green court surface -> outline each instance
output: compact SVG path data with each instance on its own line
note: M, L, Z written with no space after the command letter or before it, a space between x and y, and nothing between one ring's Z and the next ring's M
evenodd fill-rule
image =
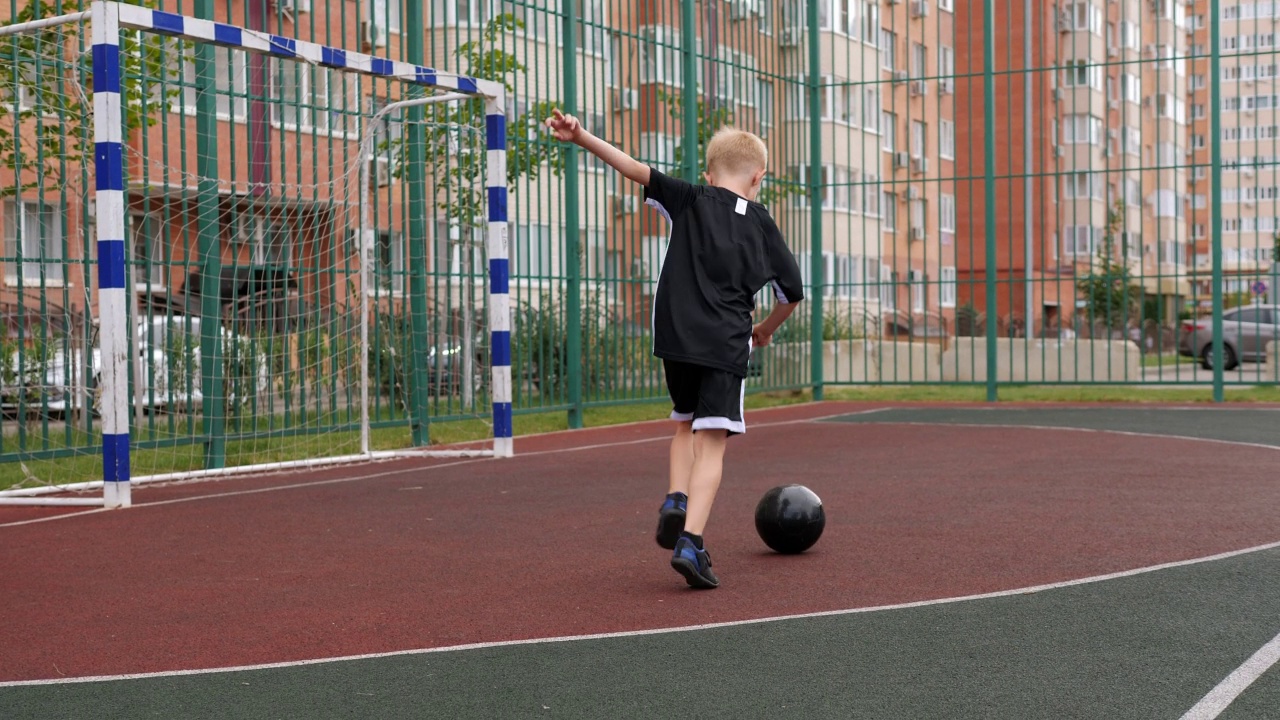
M1280 626L1280 549L1265 549L1216 560L1033 592L916 606L650 634L499 646L242 671L0 689L5 718L135 717L140 718L488 718L511 717L600 718L649 717L750 718L1178 718L1274 636ZM1280 671L1273 667L1232 704L1224 718L1274 718L1280 703Z
M844 415L828 419L834 422L865 423L913 423L967 425L997 425L1024 427L1055 427L1102 431L1135 433L1280 446L1280 408L1122 407L1090 407L909 407L887 408L876 412Z

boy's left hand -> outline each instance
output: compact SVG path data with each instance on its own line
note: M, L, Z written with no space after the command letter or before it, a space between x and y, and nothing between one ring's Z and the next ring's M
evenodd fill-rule
M762 325L757 325L753 327L752 334L752 339L753 347L757 348L766 346L771 342L772 332L767 333L762 329Z
M575 142L582 130L581 123L576 117L562 113L559 109L555 109L552 116L545 121L546 126L551 129L557 139L566 142Z

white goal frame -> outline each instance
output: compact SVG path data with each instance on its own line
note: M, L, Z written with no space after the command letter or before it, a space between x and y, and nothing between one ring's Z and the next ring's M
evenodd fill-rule
M6 35L90 19L92 36L94 158L96 182L98 285L101 349L101 409L103 481L0 492L0 505L100 505L111 508L131 505L131 483L150 482L290 469L409 456L479 456L508 457L513 456L511 345L507 211L505 89L502 83L441 72L432 68L111 0L93 0L90 10L0 29ZM128 313L130 285L126 262L124 149L121 107L121 30L138 30L241 50L248 53L296 59L324 67L446 91L386 106L378 115L416 105L483 98L486 113L488 258L491 388L493 438L491 449L372 451L369 443L368 294L373 248L369 223L367 163L362 162L360 195L361 317L361 442L359 454L134 478L130 474L129 330ZM59 493L92 490L101 485L101 497L50 497Z

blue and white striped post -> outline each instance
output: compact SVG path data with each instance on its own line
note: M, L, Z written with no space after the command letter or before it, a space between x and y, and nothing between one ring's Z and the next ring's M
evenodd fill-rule
M119 5L99 0L92 5L92 41L97 228L100 336L101 340L101 412L103 436L104 503L106 507L128 507L130 503L130 464L128 387L129 335L127 312L124 177L121 104L121 59L119 43Z
M486 126L488 217L488 252L489 260L492 396L494 444L494 457L511 457L513 453L512 377L511 368L511 323L509 281L508 216L505 96L500 92L486 97Z

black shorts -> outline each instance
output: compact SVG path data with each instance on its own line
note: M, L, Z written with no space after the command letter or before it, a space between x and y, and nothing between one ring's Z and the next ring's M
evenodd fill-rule
M710 429L726 429L730 435L745 433L746 429L743 416L743 400L745 388L745 379L723 370L683 362L664 359L663 363L670 396L674 405L670 418L680 421L693 421L693 430Z

